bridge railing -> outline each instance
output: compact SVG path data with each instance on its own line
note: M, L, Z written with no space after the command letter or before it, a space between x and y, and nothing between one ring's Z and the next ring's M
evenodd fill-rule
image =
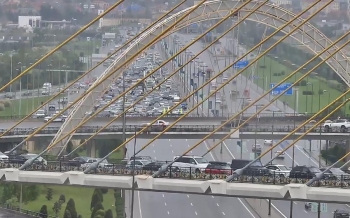
M296 183L303 184L312 179L314 175L308 174L301 174L301 173L290 175L290 173L272 172L266 169L264 170L259 169L257 170L251 169L253 170L245 170L242 176L236 178L231 182L236 183L248 183L272 185L284 185L292 183ZM165 173L159 176L161 178L195 180L202 180L225 179L232 174L234 170L201 169L197 168L172 166L167 169ZM142 168L136 168L133 171L133 166L118 164L106 164L100 166L90 174L117 176L148 175L153 175L161 166L146 166ZM80 171L84 171L89 165L81 165L74 163L59 161L51 161L46 165L38 163L32 165L25 170L30 171L59 172ZM320 180L311 185L313 186L346 188L350 187L350 175L327 175ZM23 164L4 163L0 163L0 168L18 168Z
M51 216L47 214L42 214L39 212L32 211L21 208L18 206L7 204L2 204L4 205L0 205L0 208L8 211L14 213L13 215L9 215L8 217L16 217L15 213L16 214L20 214L29 217L39 217L56 218L53 216ZM3 217L7 217L5 216L0 216Z
M298 125L271 125L255 125L251 124L240 128L241 132L285 132L287 133L292 131L298 127ZM181 133L188 132L211 132L220 126L218 125L175 125L166 132L177 132ZM338 128L326 129L322 126L319 126L312 129L310 133L325 133L329 132L340 133L350 133L350 128L346 129ZM31 128L16 128L6 134L5 136L27 135L35 131L35 129ZM85 126L77 129L76 133L94 133L99 130L103 126ZM123 132L123 125L114 125L106 128L101 131L101 133L119 133ZM140 131L145 126L139 125L126 125L125 129L128 134L133 133L136 131ZM47 127L36 134L56 134L60 127ZM148 128L148 130L144 131L144 134L155 132L162 132L165 127L161 126L152 126ZM303 133L312 128L312 124L304 126L297 131L299 133ZM235 127L228 126L223 126L218 132L229 132ZM0 133L6 132L6 129L0 129Z

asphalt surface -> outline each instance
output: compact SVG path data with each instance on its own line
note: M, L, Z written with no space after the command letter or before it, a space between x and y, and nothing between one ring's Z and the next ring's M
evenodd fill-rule
M143 214L138 217L150 218L157 216L191 217L195 216L208 217L223 217L227 216L240 218L243 217L259 217L249 206L243 199L206 196L198 196L181 194L151 193L137 192L136 197L135 214ZM173 156L181 154L199 140L179 139L177 140L157 140L139 154L150 156L158 160L171 160ZM264 144L262 139L256 140L245 140L242 151L237 148L237 140L227 140L205 156L209 160L213 160L230 161L234 158L240 158L242 153L242 159L250 159L254 157L251 151L255 143ZM310 156L302 149L308 149L310 146L308 141L301 141L292 149L288 149L284 159L275 160L273 164L283 164L291 168L294 155L294 165L307 165L318 166L318 160ZM310 218L317 217L317 213L305 210L304 206L304 202L293 202L293 216L302 218L306 217ZM284 201L272 201L273 207L285 218L290 216L290 202ZM202 155L215 143L211 139L200 145L188 154L192 155ZM327 218L331 217L334 210L342 208L346 209L350 206L335 204L328 204L326 213L321 213L321 218ZM229 85L228 90L233 88L241 91L247 88L246 84L250 83L243 77L238 77L236 88ZM249 86L250 94L250 98L256 99L263 93L261 89L254 84ZM273 105L270 110L281 110L290 113L294 111L291 108L285 107L281 101ZM318 141L311 141L311 150L316 153L323 143ZM206 55L199 56L210 68L210 57L206 51ZM147 143L148 140L139 139L136 144L136 150ZM129 144L128 155L131 156L133 151L133 145ZM271 159L270 155L262 158L263 163ZM266 104L270 99L264 98L261 104ZM184 36L185 43L193 36ZM205 113L207 109L203 103L201 110ZM283 148L277 148L272 151L272 156L277 151ZM201 47L200 43L196 43L197 50L194 53ZM287 146L290 141L282 143L282 146ZM255 108L252 110L246 112L250 113L255 112ZM268 149L268 146L263 146L264 150ZM239 110L240 106L237 106L235 110ZM228 109L234 111L234 108ZM214 66L211 66L214 70Z

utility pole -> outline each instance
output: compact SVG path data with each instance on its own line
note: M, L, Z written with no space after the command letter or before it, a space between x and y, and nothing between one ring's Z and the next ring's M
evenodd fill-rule
M123 113L123 117L122 126L123 130L122 137L123 144L126 140L126 113ZM121 191L122 195L123 209L123 213L125 217L125 189L123 189ZM125 91L125 72L124 71L122 76L123 78L123 94ZM124 93L123 98L123 104L122 102L123 111L125 111L125 104L126 98ZM126 155L126 145L123 150L124 154L124 159ZM132 203L133 205L133 202Z

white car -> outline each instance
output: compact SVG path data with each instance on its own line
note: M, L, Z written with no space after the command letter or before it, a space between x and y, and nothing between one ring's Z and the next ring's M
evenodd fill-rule
M86 163L82 164L81 167L84 168L88 168L92 163L97 162L101 159L99 158L91 158L87 160ZM101 168L109 168L113 166L113 164L109 164L107 160L103 160L101 163L100 162L98 167Z
M46 122L50 122L49 121L52 120L51 122L64 122L65 120L66 119L62 116L60 116L54 119L53 118L55 115L51 116L48 116L44 118L45 123Z
M8 157L8 156L1 152L0 153L0 162L7 162L9 158Z
M285 153L283 152L281 153L281 151L277 151L275 153L276 158L279 158L279 159L284 159L285 156ZM280 153L281 153L281 154Z
M266 166L267 170L268 168L272 174L279 175L285 177L289 177L291 169L290 169L284 165L270 165Z
M185 156L179 157L181 156L176 156L172 159L177 159L172 165L172 167L176 170L185 171L189 171L198 173L204 170L205 170L209 163L206 159L200 156Z
M266 140L265 138L264 143L266 145L272 145L273 144L273 140Z
M39 110L32 116L35 118L43 118L47 115L46 114L45 110Z

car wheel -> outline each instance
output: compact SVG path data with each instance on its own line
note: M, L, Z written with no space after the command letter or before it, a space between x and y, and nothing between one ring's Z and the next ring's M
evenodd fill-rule
M330 132L330 128L328 125L326 126L325 127L326 132Z
M198 168L197 170L196 168L195 173L200 173L201 172Z

